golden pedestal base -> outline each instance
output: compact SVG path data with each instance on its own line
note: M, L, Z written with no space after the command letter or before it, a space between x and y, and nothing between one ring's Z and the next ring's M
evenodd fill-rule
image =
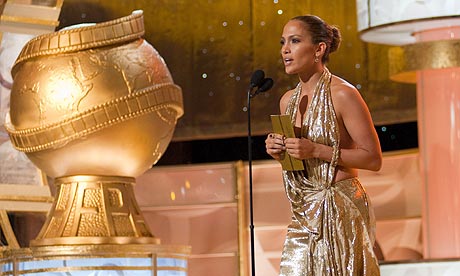
M59 245L106 244L159 244L159 240L153 237L145 222L135 199L133 188L136 179L128 177L77 175L59 178L55 180L58 193L45 223L37 238L30 243L32 247L40 246Z

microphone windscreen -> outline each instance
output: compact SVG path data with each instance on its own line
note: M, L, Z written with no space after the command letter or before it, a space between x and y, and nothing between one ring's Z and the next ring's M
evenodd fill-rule
M250 88L259 87L262 83L264 80L265 75L264 71L260 70L256 70L252 75L250 83Z
M258 90L259 93L264 92L272 88L272 87L274 83L273 79L271 78L265 78L263 81L263 82Z

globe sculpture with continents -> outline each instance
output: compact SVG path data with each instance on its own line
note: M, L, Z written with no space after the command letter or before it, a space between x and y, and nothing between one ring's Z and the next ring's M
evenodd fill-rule
M6 125L12 143L16 149L25 153L32 162L48 176L54 179L57 191L53 205L39 234L31 243L31 247L82 245L135 244L159 244L159 239L152 235L141 213L134 196L133 187L136 177L143 173L159 160L170 142L178 119L183 115L182 90L174 82L164 60L154 48L142 38L144 33L143 11L134 11L131 15L103 23L75 25L56 32L35 37L25 45L12 68L13 82L10 105L10 116Z

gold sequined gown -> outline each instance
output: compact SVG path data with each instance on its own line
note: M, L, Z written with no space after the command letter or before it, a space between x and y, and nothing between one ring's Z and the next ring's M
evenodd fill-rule
M377 258L373 251L375 222L369 200L365 191L357 178L348 179L333 183L337 163L340 139L337 119L332 103L330 88L331 73L325 68L316 88L307 112L305 120L302 124L301 135L316 142L330 145L334 148L333 160L328 162L317 159L308 159L304 161L306 171L283 171L284 182L287 196L291 204L292 214L292 221L288 228L281 261L280 270L280 276L380 276ZM289 102L286 113L291 115L292 121L294 123L300 99L301 89L299 84Z

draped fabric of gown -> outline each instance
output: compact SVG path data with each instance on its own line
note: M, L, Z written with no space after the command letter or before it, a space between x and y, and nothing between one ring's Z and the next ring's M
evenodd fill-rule
M333 147L333 159L329 162L313 158L304 160L305 171L282 171L286 193L291 205L292 215L292 221L288 228L281 261L280 270L280 276L380 276L378 262L373 250L375 226L375 221L369 199L357 177L333 183L339 152L340 137L337 120L331 97L330 85L331 75L326 67L319 80L308 108L305 119L302 123L301 136L310 139L315 142L329 145ZM291 98L286 111L291 117L294 124L301 96L301 88L300 83Z

